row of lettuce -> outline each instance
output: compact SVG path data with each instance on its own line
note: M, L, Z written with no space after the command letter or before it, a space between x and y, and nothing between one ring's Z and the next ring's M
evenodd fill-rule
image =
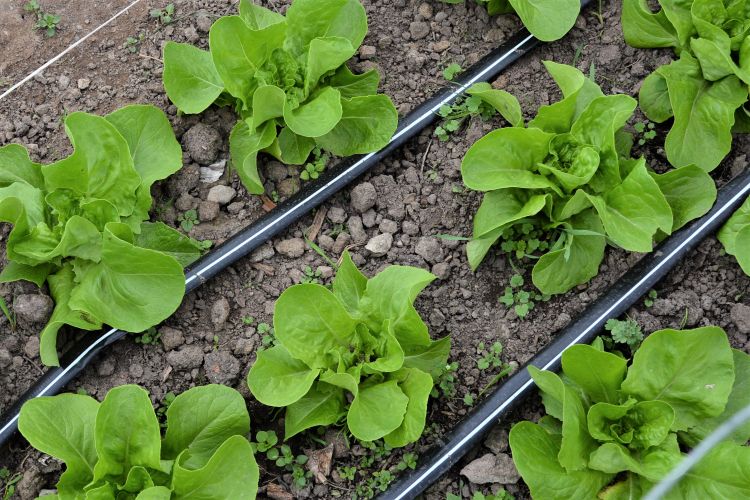
M466 249L469 265L475 270L493 248L521 240L534 263L531 280L544 294L561 294L597 275L607 244L632 252L649 252L655 243L712 208L717 190L709 174L731 150L732 133L747 131L750 60L750 1L665 2L653 13L642 0L624 0L622 28L629 44L640 47L674 47L679 59L656 70L643 84L639 102L627 95L605 95L597 84L574 67L544 62L564 96L527 121L515 96L482 83L466 90L500 113L508 125L484 136L468 150L461 167L466 187L485 193ZM0 220L14 224L5 248L9 264L0 272L0 282L23 280L48 286L57 306L39 341L43 363L58 365L57 333L64 325L95 331L106 325L137 333L164 320L177 309L185 292L183 268L200 257L201 245L167 225L149 221L152 185L179 170L183 156L167 118L156 107L135 105L101 117L79 112L67 115L64 126L74 148L72 156L44 165L33 162L23 147L13 144L0 148ZM261 152L288 164L302 165L316 149L340 156L376 151L388 143L397 126L397 113L389 97L378 93L379 73L354 74L347 65L368 32L366 14L358 0L295 0L284 16L243 0L237 16L223 16L210 28L209 51L171 41L164 47L164 83L168 96L183 113L200 113L212 105L231 106L240 117L229 138L231 161L250 194L265 190L256 165ZM607 498L624 498L644 490L733 408L732 388L748 380L746 355L729 349L725 334L716 328L686 332L658 332L644 342L628 371L626 358L591 347L577 347L562 361L566 377L534 371L549 415L539 424L519 424L510 435L514 458L532 493L539 498L588 497L603 489ZM435 277L417 267L391 266L368 280L345 252L331 288L313 284L294 285L280 296L273 311L277 345L260 352L248 376L249 389L260 403L285 409L286 439L313 427L344 424L355 438L401 447L419 440L424 429L429 395L450 354L450 339L432 340L412 302ZM169 411L166 436L162 438L147 394L134 386L113 389L101 405L88 396L66 395L34 400L24 406L19 427L33 446L66 462L67 470L58 484L59 498L131 496L140 499L179 498L204 487L208 498L253 498L259 473L246 438L250 424L244 400L230 389L212 386L188 390ZM515 12L542 39L558 39L574 25L580 2L488 1L491 13ZM638 105L652 122L673 121L664 147L673 169L655 172L647 158L632 158L633 136L627 129ZM720 242L750 273L750 204L746 203L719 233ZM722 446L704 476L733 475L727 462L748 465L747 448ZM601 365L602 380L592 381L575 366ZM682 359L706 360L706 370L683 371ZM667 390L663 380L679 380L684 390ZM548 3L566 16L543 16ZM606 488L620 473L627 473L627 480ZM187 419L186 408L199 412Z

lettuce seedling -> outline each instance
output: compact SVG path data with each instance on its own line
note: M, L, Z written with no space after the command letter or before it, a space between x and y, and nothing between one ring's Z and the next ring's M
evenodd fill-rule
M534 36L543 41L552 41L560 39L572 29L580 12L580 0L476 0L477 3L486 5L489 15L516 13L526 27ZM465 0L440 0L449 4L463 4Z
M513 425L509 437L514 462L534 498L639 498L684 458L684 452L706 436L719 425L750 403L750 392L745 389L750 381L750 356L730 347L725 331L717 327L704 327L686 331L664 330L655 332L643 341L628 369L626 359L587 345L569 347L562 355L562 376L530 366L529 370L540 391L547 414L537 424L526 421ZM746 423L726 441L715 448L682 479L670 498L743 498L750 495L746 472L750 466L750 448L744 446L750 436L750 423Z
M101 404L89 396L72 394L35 398L25 403L20 411L19 430L34 448L65 463L66 469L56 486L58 499L91 498L131 498L161 500L188 498L253 500L256 496L260 473L251 446L245 436L250 431L250 420L244 399L236 390L220 385L207 385L193 388L175 397L166 412L166 433L162 440L159 423L146 390L134 385L124 385L110 390Z
M418 439L424 430L427 402L435 380L446 363L450 348L450 338L431 341L426 325L412 305L419 292L435 278L431 273L414 267L390 266L369 280L356 267L346 252L333 284L333 292L318 284L301 284L290 287L277 300L274 313L274 328L279 344L260 353L248 376L248 385L258 401L269 406L286 407L285 432L286 439L314 426L330 425L345 419L350 432L359 440L372 441L383 438L390 447L401 447Z
M377 94L379 75L375 70L359 75L353 74L345 64L356 52L367 32L366 12L358 0L294 0L285 17L245 0L240 0L239 15L222 17L212 25L209 35L210 53L188 44L168 43L164 49L164 86L171 101L184 113L200 113L212 104L232 105L241 118L230 134L230 152L234 166L249 192L259 194L265 191L257 170L257 154L265 152L288 164L302 165L316 147L339 156L372 152L386 145L395 131L398 119L394 105L387 96Z
M729 219L723 227L719 231L717 236L727 253L735 257L744 273L750 276L750 197L741 206Z
M673 123L665 143L665 151L671 164L678 167L693 163L708 171L714 169L731 150L732 132L750 132L750 112L747 106L750 81L750 3L745 0L713 0L659 1L660 10L653 13L644 0L624 0L622 22L624 36L629 45L640 48L673 47L680 59L658 68L643 81L640 93L640 107L651 122L661 123L673 118Z
M514 232L509 229L528 226L533 234L542 233L545 251L536 239L532 282L544 294L559 294L587 281L597 274L607 242L629 251L651 252L654 238L672 232L690 220L707 212L715 200L716 188L710 176L698 167L692 165L657 175L647 167L645 159L629 158L633 139L623 128L636 107L636 100L626 95L604 95L599 87L576 68L545 61L545 66L560 87L564 97L561 101L540 108L537 115L528 125L497 129L478 140L467 152L462 163L462 177L466 187L486 193L474 219L473 238L467 245L468 261L475 270L493 245ZM525 244L525 254L533 247Z
M0 149L0 221L14 224L6 245L9 263L0 273L0 282L26 280L41 286L46 281L57 305L40 338L40 357L46 365L58 365L56 342L59 329L65 324L86 330L98 330L105 324L130 332L140 332L162 321L177 309L185 292L183 267L200 257L200 245L164 224L147 222L152 201L150 190L153 183L177 171L182 165L181 150L167 119L157 107L128 106L103 117L80 112L71 113L65 120L65 129L75 149L71 156L47 165L32 162L25 148L13 143Z

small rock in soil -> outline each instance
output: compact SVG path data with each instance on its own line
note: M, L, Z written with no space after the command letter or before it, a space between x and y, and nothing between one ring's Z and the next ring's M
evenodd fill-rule
M236 190L230 186L218 185L212 187L209 191L207 197L207 201L219 203L217 204L221 205L225 205L231 202L236 194Z
M285 256L292 258L296 258L300 257L304 254L305 248L305 242L300 238L290 238L292 239L283 240L276 243L276 251Z
M443 280L447 279L450 275L450 264L443 262L436 264L432 267L432 273L440 279Z
M295 177L290 177L292 178L287 178L278 183L278 187L277 187L279 196L285 198L289 197L293 195L299 191L301 186L300 179Z
M742 334L750 334L750 306L741 303L737 303L732 306L730 313L731 320Z
M39 346L40 344L38 335L31 335L24 346L24 352L28 357L32 359L36 358L39 354Z
M200 222L208 222L212 221L218 217L220 210L220 205L213 201L203 201L199 204L198 213Z
M0 348L0 368L5 368L9 366L12 362L12 356L8 350L8 349L4 348Z
M374 58L376 55L377 51L376 47L369 45L362 45L359 50L359 54L361 59L366 60Z
M340 233L337 237L334 243L332 250L335 255L340 255L348 245L351 239L349 233Z
M233 350L234 354L240 356L244 356L248 355L252 353L256 346L256 341L252 338L239 338L236 342Z
M373 257L379 257L383 256L387 254L391 247L393 242L393 236L389 233L382 233L370 239L365 248L370 251Z
M24 472L21 479L16 486L16 493L21 500L31 500L36 498L39 491L43 485L45 480L40 471L34 468L30 468Z
M334 458L341 458L347 456L349 447L347 442L339 431L330 430L325 433L324 440L328 443L333 445L333 454Z
M501 453L496 455L492 454L487 454L471 462L460 471L460 474L465 476L471 483L478 484L496 483L503 484L514 484L521 478L514 464L510 455Z
M185 340L184 336L182 331L169 327L165 326L159 329L160 337L165 352L171 351L184 344Z
M279 182L288 177L288 170L286 166L280 163L275 161L270 161L266 166L266 171L269 178L275 182Z
M101 361L97 367L97 374L102 377L106 377L111 375L115 372L116 364L115 359L111 358L106 358Z
M367 234L364 229L363 223L361 217L357 216L353 216L348 219L347 224L348 229L355 243L360 244L364 244L367 240Z
M211 321L215 328L219 329L223 327L227 320L229 316L230 312L230 306L228 301L226 298L222 297L215 302L212 307L211 312Z
M343 208L337 207L332 207L327 211L327 216L330 221L335 224L343 224L346 220L347 215Z
M196 25L197 29L204 33L208 33L212 24L212 20L211 19L206 11L201 10L197 13L196 18Z
M270 498L274 500L294 500L294 496L290 493L282 486L275 483L269 483L266 487L266 495Z
M377 192L374 186L368 182L363 182L353 189L350 196L352 206L357 212L364 213L375 205L377 198Z
M494 453L502 453L508 449L508 433L506 430L499 427L495 427L490 432L484 441L484 445Z
M78 89L83 90L89 88L91 82L90 79L86 78L80 78L82 79L78 79L77 83Z
M313 451L311 450L306 450L306 454L308 457L308 461L306 464L307 469L312 473L316 482L321 484L326 482L331 472L334 445L330 444L324 448Z
M189 370L195 368L199 368L203 362L204 354L201 346L197 345L188 345L179 350L170 351L167 355L167 361L174 369L181 370Z
M207 379L212 383L219 384L230 385L234 383L239 375L241 369L239 360L229 353L225 351L215 351L205 355L204 367Z
M273 246L269 243L267 243L255 250L250 256L251 262L258 263L271 258L275 253Z
M398 232L398 223L392 220L388 219L383 219L379 225L380 232L394 234Z
M42 323L47 322L52 312L54 305L53 301L49 296L38 294L23 294L16 297L13 304L14 310L18 321L23 324Z
M411 22L409 29L412 39L417 40L427 37L430 31L430 27L428 23L419 21Z
M436 263L443 260L443 251L439 242L434 237L421 237L415 247L415 253L431 263Z
M221 134L215 129L203 123L197 123L188 130L183 136L183 144L185 149L193 160L201 164L206 165L211 164L217 160L222 141Z
M186 192L181 194L178 198L175 203L175 208L183 212L189 210L194 209L197 207L200 200Z

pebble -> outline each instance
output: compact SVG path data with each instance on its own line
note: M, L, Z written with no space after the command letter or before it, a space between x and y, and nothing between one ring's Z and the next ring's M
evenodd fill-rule
M233 384L236 380L240 372L241 368L239 360L229 353L225 351L215 351L205 355L204 366L206 376L210 383L229 385Z
M106 377L112 375L115 371L116 366L116 362L114 358L106 358L99 363L97 367L97 374L102 377Z
M366 60L373 59L376 55L377 51L376 47L369 45L362 45L359 50L359 54L361 59Z
M348 246L351 239L350 235L347 233L340 233L337 237L334 243L332 250L334 254L339 255L343 253L344 249Z
M267 243L255 250L250 256L251 262L258 263L271 258L275 253L275 252L271 243Z
M393 234L398 232L398 223L392 220L388 219L383 219L379 225L380 232Z
M58 86L60 90L66 90L69 86L70 82L70 78L68 76L64 75L60 75L58 78Z
M327 211L327 216L330 221L335 224L343 224L346 220L347 215L343 208L337 207L332 207Z
M231 202L236 194L236 190L229 186L221 185L217 185L212 187L209 191L207 195L207 201L218 203L220 205L225 205Z
M217 160L222 143L222 137L219 131L208 125L199 122L186 131L182 139L185 149L193 160L203 165L209 165L213 163Z
M300 179L296 177L289 177L279 182L277 186L278 193L280 197L287 198L295 194L300 190L301 186Z
M173 350L185 343L185 339L182 331L166 326L159 329L161 343L166 353L167 352Z
M0 368L5 368L9 366L12 362L12 356L8 350L8 349L4 348L0 348Z
M505 452L508 448L509 443L508 440L508 431L499 427L495 427L490 432L484 441L484 445L494 453L500 453Z
M220 206L217 202L211 201L202 201L199 205L198 210L199 220L202 222L207 222L212 221L217 218L220 212Z
M203 358L204 356L202 347L194 344L185 346L179 350L174 350L167 353L166 357L168 362L174 369L181 370L190 370L194 368L199 368L203 362Z
M416 21L411 23L410 22L409 31L413 40L419 40L424 38L428 36L430 32L430 27L428 23L420 21Z
M24 352L26 356L32 359L36 358L39 354L40 350L39 349L40 343L38 335L31 335L27 341L24 346Z
M374 186L368 182L363 182L353 189L350 196L352 206L358 213L364 213L375 205L377 198L377 192Z
M415 222L407 220L402 223L402 231L406 234L410 236L414 236L419 234L419 226Z
M89 88L91 82L90 79L86 78L82 78L77 80L77 85L78 89L83 90Z
M750 334L750 306L741 303L737 303L732 306L730 313L730 317L732 321L737 327L740 332L744 334Z
M367 234L364 229L363 223L361 217L357 216L352 216L347 220L347 225L349 232L353 239L355 243L360 244L364 244L367 240Z
M189 210L194 209L199 205L200 200L186 192L180 195L175 202L175 208L183 212Z
M443 262L435 264L432 268L432 273L440 279L443 280L447 279L450 275L450 264Z
M426 2L424 2L419 5L418 10L418 14L423 17L421 18L427 19L431 19L433 15L433 9L432 5Z
M23 294L16 297L14 301L13 306L16 315L19 322L23 324L37 324L46 323L51 315L54 307L54 302L49 296L38 294Z
M510 455L502 453L496 455L489 453L471 462L460 471L460 474L465 476L471 483L478 484L496 483L503 484L514 484L521 478L514 464Z
M290 238L292 239L283 240L276 243L275 247L277 252L283 255L291 258L295 258L299 257L303 255L305 250L305 242L300 238Z
M421 237L415 247L415 253L431 263L436 263L443 260L443 250L439 242L433 237Z
M208 33L212 24L211 19L205 11L198 11L196 18L196 26L198 30L204 33Z
M266 171L269 178L275 182L278 182L288 177L288 170L286 166L280 163L275 161L270 161L266 166Z
M385 255L389 251L391 247L393 242L393 238L392 234L388 233L382 233L370 239L365 247L371 253L373 257L380 257Z
M231 309L228 301L226 298L222 297L215 302L212 307L211 312L211 321L215 328L218 329L222 328L226 322L229 316Z

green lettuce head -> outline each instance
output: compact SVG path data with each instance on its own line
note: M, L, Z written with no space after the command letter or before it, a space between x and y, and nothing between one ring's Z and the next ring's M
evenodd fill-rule
M340 156L373 152L386 145L395 131L398 119L395 107L387 96L377 94L379 75L375 70L359 75L353 74L345 64L357 51L367 32L366 12L358 0L295 0L284 16L254 4L248 0L241 0L238 16L223 16L212 25L209 35L210 53L190 45L170 42L164 48L164 86L170 99L185 113L200 113L213 103L232 105L241 117L230 136L230 153L241 180L251 193L259 194L264 191L257 169L257 154L264 151L287 164L303 164L315 148Z

